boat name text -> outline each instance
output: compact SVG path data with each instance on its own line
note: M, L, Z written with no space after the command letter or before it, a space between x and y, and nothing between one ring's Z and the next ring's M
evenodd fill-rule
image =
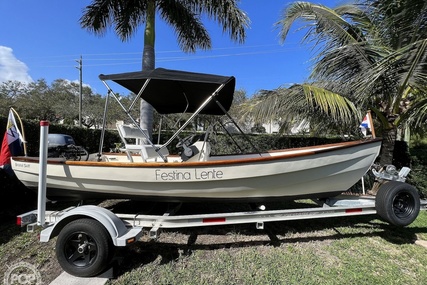
M30 164L29 163L25 163L15 162L15 167L24 168L29 168L30 166Z
M222 179L224 174L223 171L214 169L210 170L201 170L195 169L191 171L181 171L173 170L167 171L160 169L155 169L155 176L156 180L165 181L175 181L198 180L211 180Z

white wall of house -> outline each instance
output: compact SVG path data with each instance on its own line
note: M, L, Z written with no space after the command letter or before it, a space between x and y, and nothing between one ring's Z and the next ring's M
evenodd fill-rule
M289 134L295 135L298 134L309 132L310 128L310 125L308 121L304 120L303 121L295 123L293 127L291 129ZM269 122L271 123L261 125L265 128L266 132L267 133L271 134L274 133L278 133L280 128L279 124L276 122Z

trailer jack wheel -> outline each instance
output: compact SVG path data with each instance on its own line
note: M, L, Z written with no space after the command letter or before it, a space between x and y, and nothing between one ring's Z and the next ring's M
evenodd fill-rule
M71 222L62 229L58 237L56 245L56 253L58 262L65 271L72 275L82 277L89 277L98 275L107 269L112 257L113 247L110 236L106 230L98 221L91 219L79 219Z
M376 209L381 218L382 218L389 223L396 226L406 226L412 223L418 216L420 209L420 199L418 191L412 186L406 183L395 181L391 181L382 185L379 189L376 196Z

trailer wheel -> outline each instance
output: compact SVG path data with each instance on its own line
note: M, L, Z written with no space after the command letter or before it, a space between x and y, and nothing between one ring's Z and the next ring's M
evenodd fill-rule
M71 222L64 227L58 236L56 247L56 253L58 262L65 271L72 275L82 277L89 277L98 275L107 268L112 256L112 242L109 234L106 230L104 226L97 221L92 219L79 219Z
M418 216L420 209L420 199L418 191L412 186L406 183L395 181L391 181L382 185L378 191L376 197L376 209L381 218L382 218L389 223L396 226L406 226L412 223Z

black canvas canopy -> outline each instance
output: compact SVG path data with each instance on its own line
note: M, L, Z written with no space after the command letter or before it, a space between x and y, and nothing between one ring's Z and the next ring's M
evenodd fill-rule
M142 98L153 106L160 114L179 113L185 112L189 113L193 113L223 84L223 88L216 94L215 99L219 101L227 112L231 106L235 87L235 78L232 76L223 76L172 70L159 68L149 71L145 71L105 75L101 74L99 77L102 81L110 80L126 88L136 94L139 94L145 83L150 80L141 94ZM224 114L223 110L213 100L200 112L201 114L220 115Z

